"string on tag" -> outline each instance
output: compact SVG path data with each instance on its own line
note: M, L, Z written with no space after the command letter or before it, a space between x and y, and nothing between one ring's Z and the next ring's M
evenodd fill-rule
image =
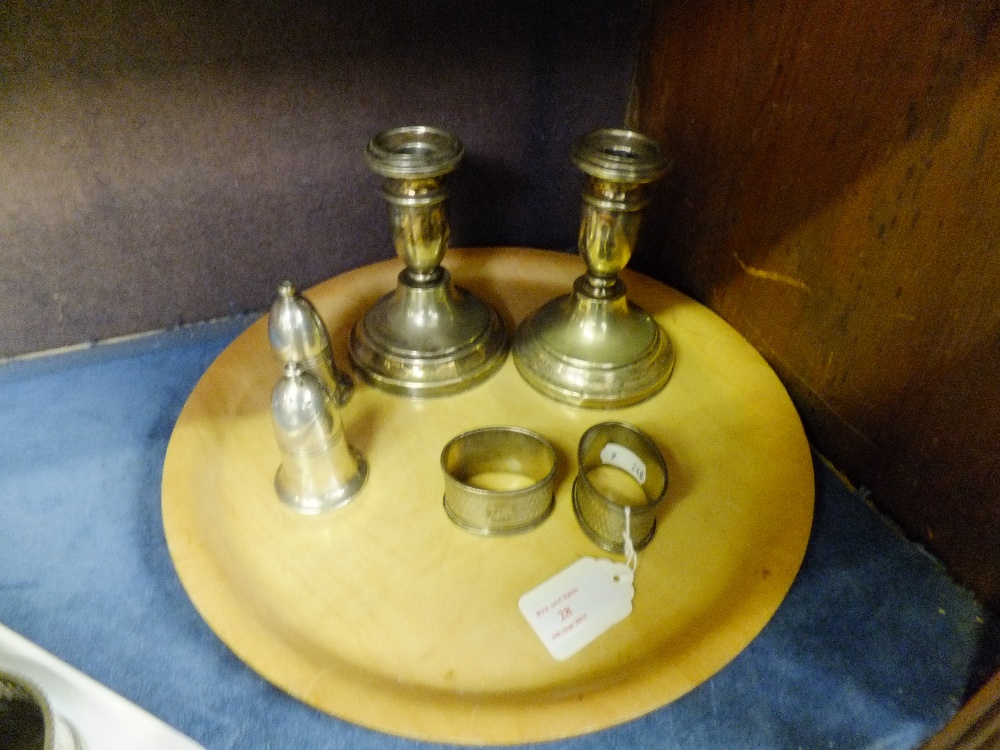
M625 506L624 512L625 521L623 534L624 548L623 552L626 558L626 562L631 569L633 573L637 570L637 554L631 537L630 524L630 506Z

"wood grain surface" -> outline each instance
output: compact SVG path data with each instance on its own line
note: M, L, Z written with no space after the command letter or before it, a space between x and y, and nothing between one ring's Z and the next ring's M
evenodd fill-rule
M1000 306L996 305L1000 260L1000 1L942 3L898 0L734 3L712 0L654 4L630 118L634 126L660 139L674 158L674 169L646 216L648 243L632 265L674 286L717 311L763 353L785 383L802 416L812 443L858 486L870 488L873 502L945 562L952 573L995 609L1000 608L1000 450Z

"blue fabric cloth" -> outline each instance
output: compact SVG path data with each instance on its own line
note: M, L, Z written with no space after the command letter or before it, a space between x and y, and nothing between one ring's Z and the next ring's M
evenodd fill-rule
M412 750L436 747L359 728L309 708L269 685L237 659L198 616L177 579L166 548L160 516L160 482L164 453L177 415L201 373L251 319L237 318L71 353L0 365L0 621L214 750ZM718 675L670 705L625 725L540 747L564 750L652 747L685 750L844 748L895 750L915 747L944 723L997 662L996 625L970 594L955 584L936 560L908 542L817 458L817 506L812 536L802 570L778 612L759 637Z

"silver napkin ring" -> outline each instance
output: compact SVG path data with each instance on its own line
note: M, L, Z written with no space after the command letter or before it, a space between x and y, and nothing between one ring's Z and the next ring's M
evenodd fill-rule
M656 513L666 493L667 483L667 469L660 450L649 436L634 426L619 422L603 422L590 427L581 438L578 449L578 474L573 486L574 512L583 531L603 549L620 554L626 551L626 530L635 551L641 549L649 543L655 533Z
M556 467L556 450L547 439L527 429L503 426L481 428L458 435L445 446L440 457L445 479L444 508L451 520L467 531L483 535L502 535L519 533L537 526L551 513L554 503L553 483Z

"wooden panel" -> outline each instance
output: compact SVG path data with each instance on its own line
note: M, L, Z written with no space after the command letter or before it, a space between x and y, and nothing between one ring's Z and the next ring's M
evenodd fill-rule
M1000 746L1000 671L962 707L941 731L921 746L921 750L991 750Z
M1000 308L994 299L1000 283L1000 2L938 3L897 0L735 3L722 1L658 3L649 18L649 36L640 64L629 118L632 125L662 140L675 157L675 169L648 212L645 244L632 266L666 280L720 312L767 356L794 397L814 444L856 483L871 488L873 501L950 565L953 572L995 607L1000 604L1000 377Z

